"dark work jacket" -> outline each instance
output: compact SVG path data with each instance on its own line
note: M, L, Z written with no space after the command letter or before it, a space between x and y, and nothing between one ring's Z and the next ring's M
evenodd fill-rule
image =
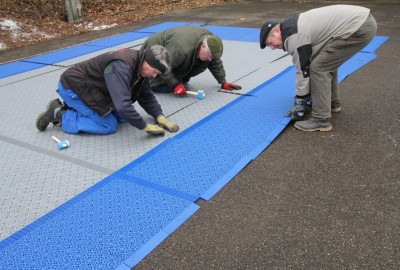
M171 28L161 32L158 32L149 37L142 45L141 50L149 48L153 45L158 44L163 46L168 50L171 60L171 64L172 72L160 75L150 81L151 86L155 86L163 84L174 86L203 72L208 68L219 84L226 83L226 74L221 59L214 59L211 61L200 61L197 57L204 38L208 35L213 35L213 33L204 27L194 26L182 26L180 27Z
M108 114L115 108L109 92L107 88L104 76L104 71L107 65L112 61L117 60L121 60L127 63L131 67L133 74L130 86L131 90L131 98L133 103L137 100L141 92L145 87L149 88L150 86L147 78L139 77L142 61L143 63L143 54L131 49L123 49L121 50L102 54L91 59L77 64L69 68L62 74L60 79L63 86L76 92L85 104L93 109L102 117Z

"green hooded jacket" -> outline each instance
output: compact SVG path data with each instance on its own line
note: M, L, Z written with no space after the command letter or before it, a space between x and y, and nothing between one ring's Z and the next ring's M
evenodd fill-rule
M226 76L222 61L219 59L214 59L210 62L197 59L198 52L205 36L214 34L205 28L197 26L184 26L173 28L160 32L154 34L147 39L142 46L141 50L149 48L153 45L158 44L163 46L168 50L171 60L172 72L160 75L150 81L151 86L155 86L163 84L167 84L173 87L178 84L188 80L190 76L191 78L203 72L207 67L220 85L221 84L226 82L225 77Z

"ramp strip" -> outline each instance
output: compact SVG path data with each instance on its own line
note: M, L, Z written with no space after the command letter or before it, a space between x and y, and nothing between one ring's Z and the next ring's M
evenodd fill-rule
M131 268L136 264L193 214L200 208L200 207L188 201L136 185L132 182L112 177L109 177L66 203L17 233L1 242L0 249L0 264L3 269L100 269Z

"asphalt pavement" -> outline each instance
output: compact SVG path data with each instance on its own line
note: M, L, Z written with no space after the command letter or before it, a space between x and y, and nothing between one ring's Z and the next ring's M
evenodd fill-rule
M304 132L296 130L291 123L266 150L247 166L226 186L209 201L198 201L201 209L155 249L134 269L400 269L400 57L400 1L341 1L347 4L357 4L370 8L379 25L377 35L390 37L376 52L377 58L351 75L340 85L342 112L333 115L333 130L329 132ZM114 34L130 31L166 21L200 22L217 25L259 28L268 19L281 20L312 8L338 3L333 1L315 2L302 2L241 1L234 4L226 4L193 10L178 11L125 26L61 40L55 40L35 46L1 52L0 57L3 63Z

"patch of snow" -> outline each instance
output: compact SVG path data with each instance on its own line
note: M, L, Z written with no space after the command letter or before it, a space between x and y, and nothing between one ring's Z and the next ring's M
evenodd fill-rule
M110 25L105 25L94 27L93 30L96 31L110 28L114 27L118 25L117 23L114 23Z
M7 48L7 46L3 43L0 42L0 52L2 50L6 50Z
M93 22L83 22L85 23L75 24L73 25L77 28L84 28L89 30L96 31L110 28L114 27L118 25L117 23L109 24L111 25L106 25L94 26Z
M47 39L50 39L55 37L58 35L50 35L46 33L40 31L39 32L35 26L32 30L33 33L37 35L39 35Z
M75 24L73 25L77 28L83 28L88 29L94 31L96 31L111 28L116 26L119 24L115 23L110 25L94 26L93 22L84 22L86 23Z
M17 30L21 27L18 26L19 23L15 22L14 21L5 19L4 21L0 22L1 28L3 30L7 30L12 31Z
M11 35L13 39L14 40L18 40L22 39L27 40L32 39L32 34L28 33L25 33L21 31L21 27L24 25L21 23L5 19L7 20L1 21L0 22L1 30L10 31L11 31ZM56 37L56 35L50 35L46 33L37 30L37 28L33 28L31 32L35 35L38 35L48 39Z
M4 21L0 22L1 28L1 30L10 31L11 31L12 38L15 40L16 38L17 40L20 35L20 25L22 25L23 24L14 21L5 19Z

